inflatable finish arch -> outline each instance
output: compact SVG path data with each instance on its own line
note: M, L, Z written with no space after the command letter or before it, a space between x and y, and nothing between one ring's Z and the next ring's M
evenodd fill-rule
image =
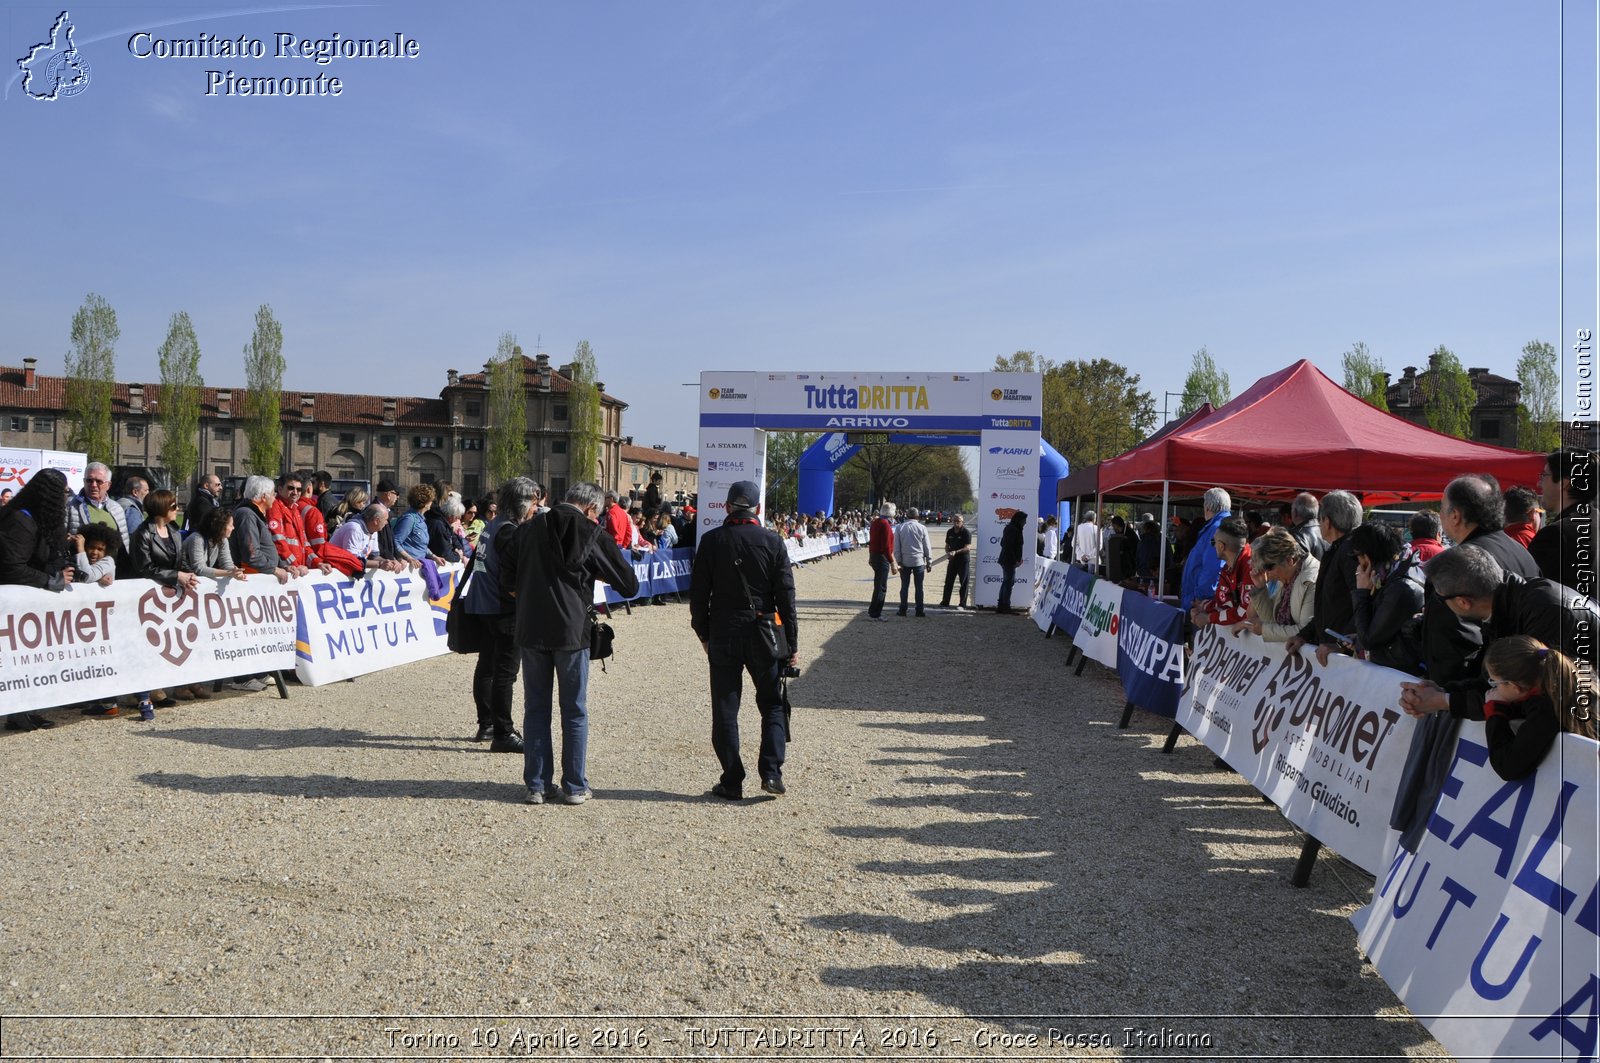
M1015 510L1037 511L1041 478L1042 379L1039 374L1009 373L939 374L702 372L700 383L700 458L698 530L701 535L723 522L726 491L737 480L755 480L765 493L765 434L768 430L829 432L874 431L913 436L962 434L979 444L978 511L972 525L976 547L973 604L995 605L1002 577L998 562L999 534ZM1026 549L1016 577L1025 589L1032 586L1035 551ZM1055 512L1053 479L1049 512Z
M860 449L859 445L850 444L844 432L823 435L802 455L798 467L798 510L806 515L821 512L832 515L835 471ZM1041 452L1039 490L1035 505L1029 512L1037 517L1054 513L1065 523L1061 515L1068 505L1057 500L1059 480L1069 475L1068 462L1042 437L1039 442ZM890 444L978 446L978 438L969 435L895 433L889 436Z

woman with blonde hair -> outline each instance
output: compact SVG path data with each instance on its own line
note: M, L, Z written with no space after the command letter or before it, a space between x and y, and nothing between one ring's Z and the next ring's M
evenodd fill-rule
M1250 616L1245 626L1268 642L1286 642L1311 620L1315 610L1315 591L1320 565L1317 559L1306 551L1291 533L1280 527L1273 527L1255 540L1252 549L1252 574L1261 592L1251 597Z
M327 520L327 529L330 534L340 524L349 519L360 519L360 515L368 504L369 498L366 490L359 487L353 487L344 495Z
M1592 677L1581 676L1569 658L1530 636L1514 635L1494 640L1485 652L1485 670L1492 685L1485 699L1485 725L1491 765L1499 776L1508 781L1523 778L1536 770L1562 731L1591 739L1600 738L1596 723L1597 700L1600 696ZM1520 720L1520 726L1513 729L1512 722Z

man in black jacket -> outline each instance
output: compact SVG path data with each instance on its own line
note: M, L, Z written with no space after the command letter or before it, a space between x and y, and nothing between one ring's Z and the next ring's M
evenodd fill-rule
M579 482L568 489L563 503L521 525L500 562L500 584L516 601L515 641L522 651L525 692L524 730L526 802L541 805L548 799L573 806L591 798L586 771L587 721L586 692L589 669L589 617L597 578L611 585L626 599L638 593L638 582L631 564L597 521L605 496L593 482ZM563 736L561 788L555 788L552 728L552 698L558 688Z
M1354 631L1354 612L1353 593L1356 588L1356 562L1348 536L1361 522L1362 510L1359 501L1349 492L1336 490L1328 493L1320 503L1318 520L1319 538L1325 544L1316 584L1315 608L1312 621L1285 643L1287 652L1297 653L1302 646L1309 644L1317 647L1315 652L1319 663L1325 666L1333 652L1352 652L1349 643L1339 643L1329 632L1347 636Z
M1597 518L1594 454L1588 451L1561 450L1548 454L1538 485L1547 512L1556 515L1537 533L1528 549L1544 577L1554 580L1590 598L1600 598L1596 572L1597 533L1600 529Z
M204 519L220 505L221 482L218 476L213 473L200 477L193 492L185 514L185 529L190 532L203 532Z
M741 480L729 490L725 523L705 534L696 552L691 578L690 619L708 657L713 711L712 744L723 770L711 793L727 800L740 800L746 772L740 753L738 722L743 673L748 670L753 682L762 723L758 767L763 791L778 797L787 791L782 777L787 731L782 682L784 668L799 666L794 581L784 540L759 524L760 494L756 483ZM775 656L759 634L759 622L776 616L787 653Z

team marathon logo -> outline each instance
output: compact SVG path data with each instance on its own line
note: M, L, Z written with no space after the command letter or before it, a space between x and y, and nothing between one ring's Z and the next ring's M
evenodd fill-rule
M90 67L73 42L75 28L68 11L62 10L52 27L48 39L31 47L27 54L16 61L22 73L21 89L29 98L47 102L78 95L90 84Z
M748 392L737 391L727 388L712 387L708 391L709 398L713 400L744 400L749 398Z

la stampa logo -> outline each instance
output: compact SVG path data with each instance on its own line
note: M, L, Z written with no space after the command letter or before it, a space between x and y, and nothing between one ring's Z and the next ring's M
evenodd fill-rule
M52 26L48 40L33 46L17 62L22 74L21 89L31 99L50 102L80 94L88 87L90 80L90 66L72 42L75 28L68 11L63 10Z

